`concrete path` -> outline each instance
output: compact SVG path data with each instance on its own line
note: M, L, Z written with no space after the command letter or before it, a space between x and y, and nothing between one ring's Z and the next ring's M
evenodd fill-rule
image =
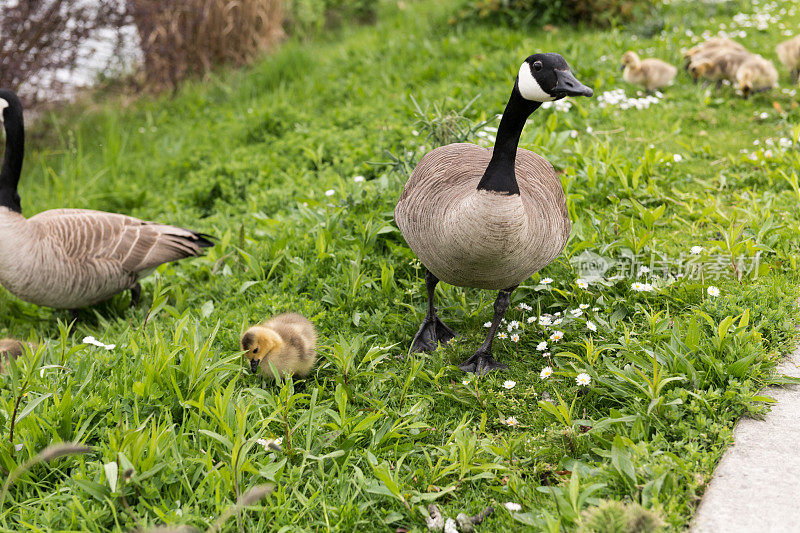
M764 420L741 419L734 430L734 444L723 456L706 491L690 529L694 533L772 533L785 532L800 533L800 385L769 389L762 394L778 399ZM800 378L800 347L777 369L783 374Z

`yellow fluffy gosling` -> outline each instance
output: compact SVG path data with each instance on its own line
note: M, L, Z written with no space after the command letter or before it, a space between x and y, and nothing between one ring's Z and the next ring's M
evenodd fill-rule
M317 336L314 325L302 315L294 313L287 313L278 315L258 325L249 328L241 337L241 348L246 351L245 358L249 360L251 370L254 374L258 370L263 377L275 379L269 364L271 362L282 377L293 375L304 377L309 374L316 360L315 348Z
M622 64L624 68L623 78L626 82L643 86L646 90L651 92L670 84L677 74L677 70L674 66L659 59L652 58L642 59L633 51L626 51L622 57Z
M690 62L687 70L696 82L701 77L716 83L718 89L721 85L723 80L727 80L731 82L735 81L736 73L741 65L754 55L746 51L736 50L720 47L715 47L694 56Z
M772 63L761 56L754 54L743 63L736 72L736 85L738 89L742 91L744 98L748 98L753 92L759 92L768 90L778 86L778 75L777 71Z
M684 53L684 59L691 61L695 55L717 48L722 48L730 50L746 52L747 51L745 47L739 43L730 39L722 37L713 37L691 48Z
M24 342L15 339L5 338L0 340L0 373L5 373L5 368L4 361L10 358L16 358L22 355L24 351ZM31 343L27 343L32 350L36 350L36 345Z
M800 72L800 35L776 45L776 52L780 61L790 72L793 80L797 79Z

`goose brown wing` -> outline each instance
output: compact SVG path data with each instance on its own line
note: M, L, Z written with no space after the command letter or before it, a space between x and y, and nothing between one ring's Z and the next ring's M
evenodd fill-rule
M178 227L143 221L129 216L97 211L64 209L48 211L32 217L29 221L38 225L43 239L51 246L60 250L68 259L75 260L91 259L116 263L125 271L133 273L154 268L163 263L202 254L202 249L213 245L208 236Z

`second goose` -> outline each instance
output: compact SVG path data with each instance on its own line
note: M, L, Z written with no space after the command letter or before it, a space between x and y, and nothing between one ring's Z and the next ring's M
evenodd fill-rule
M79 209L61 209L45 211L27 219L22 215L19 195L17 189L22 167L24 150L24 127L22 104L12 91L0 89L0 104L6 135L6 146L0 176L0 284L20 299L39 305L72 311L104 301L125 290L131 289L133 305L137 303L140 292L139 279L163 263L202 254L202 249L212 246L209 236L186 229L144 221L126 215Z
M404 188L395 210L395 219L408 244L426 268L428 312L412 344L412 351L430 351L457 335L438 318L434 304L434 289L440 280L455 285L500 291L494 305L494 316L486 339L476 352L459 367L463 370L480 374L507 367L492 358L492 341L509 305L512 291L522 282L554 260L562 250L571 231L562 185L551 164L539 155L518 147L519 138L528 117L544 102L558 100L568 96L591 96L594 91L577 80L562 56L552 53L530 55L521 65L497 132L494 150L471 144L459 143L442 146L426 154L414 170Z

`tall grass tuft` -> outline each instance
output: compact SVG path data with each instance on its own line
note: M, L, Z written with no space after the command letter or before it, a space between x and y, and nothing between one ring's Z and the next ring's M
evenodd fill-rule
M178 83L185 78L204 74L215 66L225 64L242 65L247 64L282 38L283 4L280 0L187 0L183 2L155 0L129 0L129 10L140 37L144 61L144 77L153 88L177 88Z

